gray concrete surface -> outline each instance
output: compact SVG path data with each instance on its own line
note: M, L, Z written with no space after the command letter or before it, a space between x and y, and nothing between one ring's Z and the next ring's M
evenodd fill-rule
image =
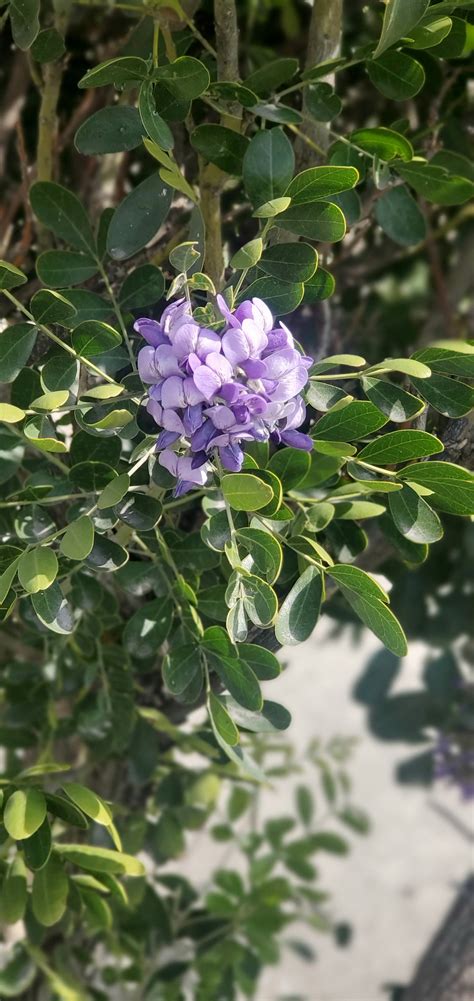
M369 838L351 837L352 851L348 858L320 856L321 883L330 890L334 915L353 924L354 936L349 948L338 948L331 938L300 928L301 936L314 947L318 959L310 965L285 949L280 966L266 970L259 989L257 1001L386 1001L390 996L387 984L407 984L417 962L448 909L474 858L467 834L474 829L471 809L460 801L457 791L437 785L434 790L399 785L394 778L395 765L410 755L406 744L380 742L367 731L365 708L351 698L351 688L370 658L382 646L367 632L361 645L354 645L348 633L335 640L330 638L331 624L323 618L311 640L301 647L283 651L288 668L277 681L265 683L266 696L290 707L294 720L288 736L302 750L312 737L353 736L359 739L350 767L355 802L370 813L373 827ZM205 882L207 873L217 864L217 846L202 840L199 846L193 841L193 858L186 858L182 867L196 877L198 870ZM292 782L285 780L263 796L262 817L293 811ZM426 647L413 643L396 686L402 689L419 687ZM234 864L234 858L223 855L223 864ZM297 937L292 927L287 937Z

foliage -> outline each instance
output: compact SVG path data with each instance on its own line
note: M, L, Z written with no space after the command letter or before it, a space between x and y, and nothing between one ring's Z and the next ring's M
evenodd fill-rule
M357 262L357 242L364 239L372 259L382 240L401 254L437 253L436 241L468 219L473 173L452 126L453 148L440 145L437 115L422 127L426 96L433 87L440 107L456 87L458 107L464 99L466 58L472 47L471 4L388 1L382 26L371 16L348 28L356 44L327 61L309 47L305 65L255 44L239 61L232 3L216 0L214 18L207 4L194 15L179 5L116 5L113 45L99 43L89 66L88 19L101 26L102 8L11 2L5 11L16 47L29 51L33 82L39 86L36 175L16 209L10 262L0 262L0 287L10 320L0 337L1 532L2 700L0 742L4 748L1 917L8 923L25 915L28 942L9 956L0 978L3 996L26 996L39 971L56 998L102 998L118 978L144 987L143 997L176 999L193 962L199 999L253 995L261 966L278 958L277 936L296 915L323 924L310 856L316 851L346 852L339 834L312 826L311 796L301 786L296 806L304 832L292 842L293 818L278 819L242 839L249 878L220 869L203 900L186 880L158 868L183 850L186 832L202 828L216 805L222 778L232 786L225 822L213 826L216 840L233 838L233 821L252 804L252 790L273 774L264 761L291 722L286 708L263 697L261 684L279 675L278 645L295 645L310 637L327 598L334 596L397 657L406 654L406 636L385 591L369 571L378 569L369 527L375 522L393 553L412 568L422 565L450 515L466 519L474 513L473 475L443 450L447 420L462 421L472 407L473 348L461 331L431 344L398 334L393 347L383 333L355 353L350 342L324 343L323 323L345 255ZM161 314L163 301L185 295L197 323L220 334L219 290L230 310L256 296L278 317L297 312L287 323L313 359L306 394L311 453L265 441L248 444L241 472L225 472L215 461L208 482L184 496L173 496L174 478L156 459L157 425L144 405L148 397L137 370L136 316ZM345 778L335 779L325 756L312 750L332 810L343 823L365 832L365 817L344 800ZM67 71L67 111L73 125L59 161L55 115L62 76ZM346 112L343 101L353 79L376 105L375 123L357 106ZM358 309L365 296L363 279L341 291ZM180 726L193 709L206 704L206 717L190 727ZM91 960L92 943L100 942L107 958L102 969ZM102 193L111 169L116 187L113 208ZM71 47L72 71L63 55L70 36L80 43ZM159 881L143 876L141 852ZM399 117L415 100L416 121ZM294 6L296 25L309 12ZM72 768L73 781L53 778ZM29 249L33 229L41 252Z

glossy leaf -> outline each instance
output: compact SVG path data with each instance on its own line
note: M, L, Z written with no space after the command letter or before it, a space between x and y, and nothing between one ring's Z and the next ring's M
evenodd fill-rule
M304 572L290 591L283 603L278 614L275 625L275 635L281 645L295 645L308 639L316 625L319 615L323 593L323 582L321 573L315 566L310 566Z
M257 207L284 194L293 174L294 166L294 154L292 146L282 129L277 128L266 130L261 130L253 137L246 151L243 162L243 179L245 189L253 205Z
M5 328L0 334L0 383L12 383L27 362L35 345L37 335L37 330L35 326L29 323L19 323Z
M370 402L354 401L340 408L334 409L323 415L317 423L313 432L313 438L320 439L342 441L352 441L365 436L372 432L377 430L387 423L387 417Z
M252 474L237 473L235 474L228 474L223 477L221 484L224 496L233 509L239 511L255 511L262 508L271 501L273 494L272 488Z
M397 474L404 481L413 482L432 491L428 501L441 511L464 516L474 515L474 475L468 470L449 462L430 461L412 464L406 467Z
M377 57L388 48L405 36L409 36L411 31L421 19L429 5L429 0L388 0L385 10L381 36L376 50L374 54Z
M56 581L46 588L32 595L32 605L37 616L46 628L61 635L67 635L73 632L75 624L72 608L59 585Z
M41 546L24 553L19 560L18 571L18 577L23 588L30 593L36 593L47 589L53 583L58 571L58 563L57 558L53 550L45 546Z
M415 543L433 543L442 537L443 531L439 518L426 501L415 492L409 485L405 485L403 489L389 497L390 512L398 530L404 537Z
M139 96L139 112L143 128L152 141L164 150L169 151L174 147L174 137L166 121L162 118L157 109L155 95L155 87L153 82L149 80L144 80L141 86Z
M374 86L388 99L398 101L408 100L416 95L421 89L425 82L425 73L421 63L405 52L391 50L383 54L376 60L368 60L366 64L369 77Z
M93 88L112 84L118 86L143 79L147 76L147 65L144 59L134 56L124 56L107 60L89 70L81 79L78 84L79 88Z
M258 267L269 275L287 283L291 274L291 281L295 283L307 282L316 271L318 260L317 252L307 244L298 242L296 243L279 243L265 249L262 256L258 260Z
M140 250L154 237L167 216L171 202L171 190L155 172L135 187L118 206L112 218L107 235L107 249L111 257L117 260L127 259Z
M315 241L326 242L337 242L344 237L346 229L345 218L340 208L333 203L322 201L317 201L307 204L292 205L278 218L278 224L280 228Z
M372 464L382 466L390 465L415 459L443 451L443 446L440 440L435 436L423 431L406 429L387 433L366 445L358 454L358 458Z
M329 165L309 168L293 178L285 192L292 200L292 206L306 204L314 201L327 200L331 196L350 189L357 184L359 176L358 171L352 167Z
M46 803L43 793L34 786L15 790L9 797L4 810L3 823L10 837L18 841L29 837L35 833L43 822L46 815Z

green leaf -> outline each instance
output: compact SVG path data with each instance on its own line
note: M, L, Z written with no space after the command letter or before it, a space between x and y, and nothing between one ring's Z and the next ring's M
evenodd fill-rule
M251 732L260 733L273 733L285 730L291 725L291 715L287 709L278 703L268 701L264 701L260 711L253 711L240 706L232 697L228 696L224 698L226 707L230 710L239 726Z
M14 43L22 50L27 50L31 46L39 32L39 20L40 4L39 0L11 0L9 8L12 35Z
M26 908L28 896L27 885L27 873L24 861L21 855L17 854L15 858L11 861L6 872L1 888L0 903L0 919L2 923L13 924L22 919L24 915Z
M103 489L97 501L97 506L100 511L114 506L121 501L128 491L130 484L130 479L127 473L122 473L110 480Z
M474 404L474 391L471 386L457 380L440 375L432 375L430 379L422 380L412 377L411 381L420 394L436 410L449 418L458 418L469 414Z
M30 200L34 212L41 223L58 237L75 248L95 257L96 253L95 239L84 207L75 194L58 184L47 181L38 181L30 188Z
M280 85L290 79L297 73L299 64L296 58L286 58L272 59L264 65L255 70L244 82L246 88L252 91L259 96L264 97L278 89Z
M416 192L428 201L445 206L462 204L472 198L474 193L474 183L468 178L449 173L444 168L419 160L414 160L408 164L399 164L393 165L397 172Z
M45 547L39 547L24 553L19 560L18 569L18 576L21 584L25 591L29 593L36 593L47 589L55 580L58 570L58 563L56 555L52 549Z
M126 650L133 656L139 659L151 657L155 655L162 643L166 640L171 628L173 616L173 607L170 601L161 598L142 604L126 622L123 634L123 643Z
M286 210L291 203L291 199L287 197L281 197L272 199L258 207L252 214L254 218L273 218Z
M85 358L90 358L108 351L117 346L121 341L121 336L115 329L108 324L97 320L85 320L73 329L72 338L72 345L77 354Z
M257 102L257 95L248 88L234 81L211 81L210 88L211 96L215 96L225 102L237 102L246 108L252 108Z
M430 165L440 166L452 174L459 175L474 181L474 166L469 158L455 151L443 148L436 151L430 160Z
M323 594L323 579L320 571L314 566L309 566L293 586L283 603L278 614L275 625L275 634L278 641L283 645L295 645L308 639L316 625L319 616Z
M151 264L144 264L133 270L126 278L121 287L119 294L119 304L126 310L152 306L160 300L164 294L165 282L162 270Z
M251 473L236 473L234 474L227 474L222 478L221 487L225 498L233 509L239 511L255 511L264 507L271 501L273 494L271 487Z
M146 61L136 56L124 56L107 60L89 70L79 81L78 87L83 89L92 88L113 84L119 86L144 79L147 75L148 70Z
M430 503L440 510L448 513L466 516L474 514L474 476L470 471L449 462L429 461L414 464L406 467L397 474L399 478L405 481L413 482L432 491L430 498Z
M76 132L74 139L74 144L79 153L86 155L99 155L132 150L141 144L143 131L142 123L138 110L127 105L113 105L101 109L85 120Z
M451 31L436 46L432 48L430 55L444 59L461 58L465 58L471 54L474 46L473 36L472 23L460 17L451 17Z
M112 218L107 235L107 251L114 260L123 260L132 256L144 247L155 235L167 216L171 202L171 190L161 179L158 174L152 174L133 189L118 206Z
M193 269L197 264L201 257L200 253L196 248L196 241L188 241L178 245L171 250L169 254L169 259L170 263L175 270L180 273L187 273Z
M327 299L334 293L335 287L335 279L330 273L323 268L318 267L314 275L305 283L304 302L310 304Z
M426 223L425 218L417 203L410 194L405 186L398 186L387 190L375 204L375 217L384 232L395 242L403 246L409 246L419 244L426 236Z
M70 318L74 315L76 311L74 306L63 296L59 292L47 289L42 289L35 293L30 302L30 309L36 321L44 324L59 323L68 326Z
M74 560L84 560L91 550L94 542L94 528L92 520L88 515L82 515L74 521L70 523L61 541L60 548L61 553L69 559Z
M400 158L405 161L411 160L414 154L413 147L409 140L403 134L382 126L360 129L351 133L349 138L351 143L367 152L376 156L385 161L390 161L396 158Z
M108 806L96 793L80 784L75 783L64 783L62 788L69 800L84 814L99 824L104 826L109 827L113 820L112 813Z
M239 704L250 710L261 710L263 700L258 680L251 668L244 662L230 657L212 655L211 660L212 665L225 687Z
M253 574L247 574L241 578L242 599L245 611L253 623L263 628L265 628L273 622L278 609L278 601L275 593L271 587L263 580L260 577Z
M13 948L7 950L2 957L0 969L0 990L3 998L24 996L37 977L37 967L19 941Z
M156 525L162 517L163 509L161 503L158 499L141 492L136 492L129 494L114 506L114 510L120 519L135 530L141 532L151 531Z
M450 17L444 16L437 16L433 7L433 16L429 13L417 24L416 28L410 30L410 46L416 49L428 49L439 44L450 33L453 23Z
M171 91L179 100L188 101L196 99L209 87L210 79L209 73L205 66L200 60L187 56L181 56L173 61L154 70L153 78L157 80L163 80Z
M0 260L0 290L5 289L10 289L22 285L28 280L26 275L18 268L14 265L4 260Z
M238 651L239 659L247 664L252 670L259 681L272 680L280 675L281 670L280 665L275 655L265 648L255 644L241 643L238 647Z
M76 285L86 281L97 273L98 269L97 263L90 255L79 252L62 250L58 251L51 250L42 253L37 257L36 268L38 276L43 283L53 288L65 288L69 285Z
M330 165L309 168L294 177L284 193L292 199L292 206L310 203L315 201L326 200L331 196L350 189L357 184L359 177L358 171L353 166L337 166Z
M398 621L386 604L387 596L367 574L355 567L342 565L330 568L328 572L336 581L344 596L360 619L382 642L393 653L398 656L404 656L407 652L406 637Z
M237 176L241 176L243 168L243 159L249 146L249 141L246 137L231 129L217 124L203 124L194 129L190 137L191 144L205 159L214 164L227 173Z
M67 635L73 632L75 624L73 612L71 607L63 593L59 584L55 581L52 585L38 593L34 593L31 600L36 614L42 623L50 630L61 635Z
M291 205L278 219L278 226L283 229L315 241L326 242L336 242L344 238L346 227L344 215L339 207L329 202L319 201L306 204Z
M38 415L25 424L23 430L26 438L34 441L36 447L46 452L53 452L66 453L68 450L66 444L61 440L55 437L55 428L48 418Z
M280 544L270 533L257 528L250 528L237 529L236 537L251 556L253 564L251 570L264 577L269 583L273 583L278 577L281 569L282 559L282 552Z
M45 793L48 812L62 820L67 824L79 827L80 829L87 830L89 826L86 816L70 801L65 797L55 794Z
M403 423L422 412L424 408L423 401L392 383L384 380L364 376L361 381L363 389L370 401L392 421L398 423Z
M46 803L43 793L33 786L22 789L18 789L9 796L4 812L3 822L7 832L14 840L19 841L29 837L36 832L43 822L46 815Z
M367 60L366 66L369 77L374 86L387 98L391 100L403 101L414 97L421 89L425 82L425 73L421 64L411 56L403 52L390 50L376 60Z
M335 506L329 502L321 501L310 508L307 512L307 521L310 530L316 532L324 530L334 517L335 511Z
M180 695L201 676L202 672L201 662L198 649L192 645L187 645L179 647L174 647L164 659L162 669L163 675L163 679L170 692L174 695Z
M307 86L304 91L305 97L305 108L316 121L330 121L339 115L342 109L342 102L329 83L319 82Z
M411 29L416 26L424 14L429 4L429 0L388 0L385 10L381 36L377 48L374 53L375 58L379 56L388 48L405 36L410 36Z
M281 128L273 128L266 130L260 130L252 139L245 154L243 162L243 177L245 190L254 206L258 207L284 194L293 174L294 166L294 152L291 144Z
M2 605L6 598L10 590L12 584L16 576L20 557L17 557L0 575L0 605Z
M56 853L51 855L50 859L42 869L35 873L32 890L32 907L35 918L43 926L50 927L57 923L65 913L69 888L69 882L60 859Z
M0 383L12 383L21 370L27 363L36 341L37 335L37 330L35 326L25 322L6 327L0 334Z
M55 851L61 858L89 871L96 873L107 873L131 876L143 876L145 872L143 863L133 856L115 850L81 844L62 844L55 844Z
M237 270L244 270L255 266L262 256L263 248L263 242L259 237L242 246L232 257L230 263L231 267Z
M34 60L42 64L58 60L66 51L63 37L57 29L52 27L40 31L31 47L31 55Z
M269 275L284 282L292 281L296 283L308 281L316 271L318 260L317 252L308 244L297 242L295 243L279 243L265 249L258 263L260 269L264 271Z
M378 517L385 513L386 509L384 505L379 504L369 501L351 501L339 503L335 506L335 515L336 519L350 520L351 521L357 520L358 521L373 517Z
M286 447L274 453L268 464L268 469L276 475L281 481L285 492L295 489L305 477L309 470L311 461L308 453L299 449Z
M128 558L128 553L123 547L114 542L96 534L93 548L86 560L88 566L97 572L115 572L127 562Z
M36 871L42 869L49 859L51 854L52 846L51 828L47 817L45 817L43 823L34 834L23 842L23 850L26 863L29 869Z
M144 80L141 86L139 96L139 112L143 128L152 141L158 145L161 149L168 151L172 149L174 145L174 137L166 121L162 118L157 109L155 95L155 86L153 82L149 80Z
M387 423L387 417L370 402L354 401L336 409L332 409L321 417L312 431L312 436L316 439L344 441L351 441L364 437L383 426Z
M440 519L423 498L418 495L409 485L405 485L403 489L389 497L389 506L392 517L399 532L413 543L433 543L442 537L443 531Z
M449 340L440 342L416 352L413 358L429 366L433 372L448 375L454 375L474 378L474 346L462 341Z
M291 107L278 103L256 103L251 110L255 116L259 116L269 121L279 124L300 124L303 120L302 114Z
M357 458L374 465L385 466L407 461L438 453L444 450L442 443L436 436L423 431L406 429L387 433L366 445L358 454Z
M233 720L222 701L210 691L209 697L208 708L212 723L214 727L226 744L233 746L239 743L239 732Z
M304 283L297 283L291 284L272 277L262 277L253 282L242 291L239 297L239 301L255 297L263 299L275 315L282 315L293 312L303 299L304 291Z

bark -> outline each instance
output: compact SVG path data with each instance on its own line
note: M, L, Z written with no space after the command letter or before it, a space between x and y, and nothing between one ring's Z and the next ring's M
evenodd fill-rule
M309 29L309 33L305 64L306 69L339 55L342 35L343 13L343 0L313 0L313 6ZM309 140L317 145L322 151L326 151L330 142L329 123L306 121L301 131ZM318 158L313 148L300 137L294 147L298 172L314 164ZM334 83L334 74L320 79L330 83ZM303 93L303 110L307 115L305 92L304 88Z

